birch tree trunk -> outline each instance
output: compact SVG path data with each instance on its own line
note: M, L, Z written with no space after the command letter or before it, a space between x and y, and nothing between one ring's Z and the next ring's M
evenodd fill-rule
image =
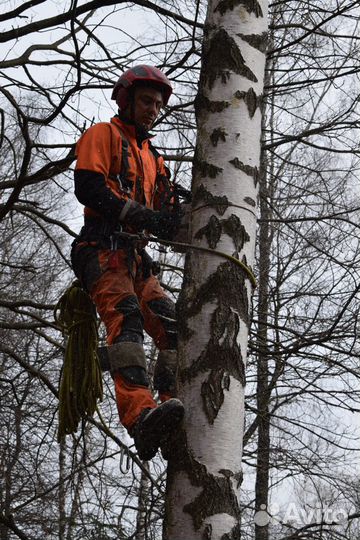
M273 160L267 165L267 153L265 149L265 132L266 116L270 117L268 121L270 126L270 135L271 141L273 136L273 119L274 111L273 94L268 96L264 93L266 104L266 112L262 119L262 148L260 160L259 195L260 202L259 209L260 223L258 229L258 291L257 314L258 324L256 342L257 353L255 357L257 366L256 389L257 413L257 456L255 490L255 517L257 512L262 512L268 508L269 498L270 464L270 414L269 407L271 395L269 365L269 360L274 352L269 346L269 338L268 334L270 302L269 293L271 258L271 249L273 238L273 227L270 221L272 217L271 206L273 199L274 186L272 181L273 175ZM269 540L269 523L255 519L255 540ZM265 67L265 88L272 84L273 60L267 56ZM278 362L277 375L282 371ZM272 41L270 35L267 42Z
M184 428L172 446L173 453L169 462L164 537L168 540L234 540L240 538L240 508L238 490L242 479L241 466L244 408L245 369L252 288L249 273L234 262L213 254L193 250L186 258L183 287L178 304L179 330L179 360L178 393L185 406L186 413ZM267 0L209 0L204 33L202 64L198 96L195 103L198 133L193 174L193 196L191 230L192 244L217 250L233 256L251 270L254 261L261 130L261 113L267 28Z

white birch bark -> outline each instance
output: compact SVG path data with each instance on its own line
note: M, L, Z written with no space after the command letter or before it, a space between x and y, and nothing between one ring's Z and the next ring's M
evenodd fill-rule
M186 258L183 289L179 301L179 359L178 392L186 411L184 428L173 442L173 455L169 462L164 535L165 540L234 540L240 538L239 486L242 478L241 466L244 407L245 368L252 287L248 274L233 262L212 254L192 250ZM254 262L261 127L261 100L263 89L267 23L267 2L263 0L209 0L204 33L202 68L196 106L198 134L193 173L191 235L193 244L211 248L232 255L251 268Z

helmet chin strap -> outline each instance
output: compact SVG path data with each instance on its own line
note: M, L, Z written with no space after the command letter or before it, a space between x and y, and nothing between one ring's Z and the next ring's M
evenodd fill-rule
M129 105L130 115L129 117L130 119L134 124L137 130L143 130L147 132L148 130L144 125L139 123L135 121L135 102L134 95L131 95L129 101Z
M135 123L135 107L134 100L131 100L128 104L126 108L126 109L123 110L119 108L119 113L129 120Z
M134 125L136 129L137 132L140 133L144 132L148 133L148 128L147 128L143 125L136 122L135 121L135 109L134 100L131 100L126 109L124 110L119 109L119 113L126 119L130 120Z
M134 95L132 95L129 100L130 110L130 118L135 124L135 102Z
M126 108L123 112L124 115L136 125L137 125L135 121L135 97L133 92L130 92L129 98L128 100L128 104Z

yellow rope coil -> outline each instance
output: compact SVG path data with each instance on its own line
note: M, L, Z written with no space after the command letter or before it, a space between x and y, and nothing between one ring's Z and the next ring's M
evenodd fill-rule
M76 433L80 419L86 416L93 416L97 406L97 402L103 400L102 374L97 355L98 336L95 309L89 296L81 287L79 281L74 281L72 285L66 290L56 306L54 312L55 320L67 340L66 345L64 362L60 384L59 395L59 413L58 442L67 434Z

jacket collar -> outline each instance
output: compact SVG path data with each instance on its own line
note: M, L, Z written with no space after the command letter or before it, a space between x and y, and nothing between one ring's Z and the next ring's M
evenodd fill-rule
M124 131L134 138L135 138L139 147L141 148L143 142L150 139L154 137L154 135L150 134L144 127L136 123L130 119L125 116L124 114L120 112L111 119L116 124L117 124L124 129Z

